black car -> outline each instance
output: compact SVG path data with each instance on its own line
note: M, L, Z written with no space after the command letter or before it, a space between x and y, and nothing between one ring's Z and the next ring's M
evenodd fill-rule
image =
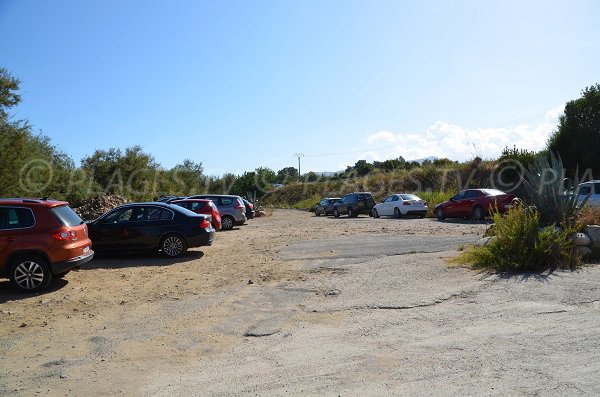
M198 214L176 205L156 202L154 203L136 203L123 205L108 212L97 219L88 223L89 235L95 251L100 252L109 252L162 251L167 257L177 257L182 255L191 247L211 245L214 239L215 231L211 224L211 216Z
M241 199L243 200L245 207L246 215L247 219L253 219L255 218L255 214L254 205L248 200L244 198Z
M370 192L356 192L347 194L338 202L333 205L333 216L338 217L341 215L346 214L350 217L356 217L361 214L367 214L372 216L372 210L375 205L375 200Z
M335 203L341 200L342 199L338 197L335 197L331 198L323 198L317 205L315 210L315 214L316 216L325 215L331 215L333 212L333 208Z

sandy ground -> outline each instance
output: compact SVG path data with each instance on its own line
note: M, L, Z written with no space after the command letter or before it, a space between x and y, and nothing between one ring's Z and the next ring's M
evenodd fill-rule
M171 260L155 255L102 257L56 282L51 290L39 295L18 295L7 281L0 282L0 395L22 396L139 395L401 395L590 395L600 391L600 312L600 268L593 266L574 272L542 276L505 277L446 267L446 258L456 254L456 246L479 238L487 226L469 222L439 222L427 219L333 219L291 210L279 210L269 217L256 219L232 231L218 233L214 246L191 250L183 259Z

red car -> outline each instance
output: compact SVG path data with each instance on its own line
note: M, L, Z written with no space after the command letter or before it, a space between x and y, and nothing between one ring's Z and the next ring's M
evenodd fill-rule
M221 230L221 218L220 213L218 209L215 204L211 200L205 199L180 199L176 200L170 201L170 203L178 205L199 214L206 214L212 216L212 224L215 230Z
M511 208L511 203L517 196L494 189L468 189L460 192L447 201L439 204L434 207L434 213L439 221L446 218L465 217L472 217L477 220L482 220L492 212L496 210L502 213Z

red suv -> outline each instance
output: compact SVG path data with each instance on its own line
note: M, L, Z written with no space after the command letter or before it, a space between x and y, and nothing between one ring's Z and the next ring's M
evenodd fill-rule
M68 202L42 199L0 199L0 277L9 278L14 285L22 291L33 292L46 288L54 277L62 277L72 269L91 260L94 254L91 248L93 242L89 239L86 223L69 207Z
M220 230L222 226L221 221L220 213L218 209L212 200L206 199L178 199L169 201L169 203L178 205L199 214L206 214L212 216L212 224L215 230Z

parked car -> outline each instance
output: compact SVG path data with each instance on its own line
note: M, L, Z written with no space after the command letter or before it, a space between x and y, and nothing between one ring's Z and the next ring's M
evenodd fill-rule
M211 200L205 199L178 199L169 201L169 203L178 205L191 211L198 214L204 214L212 216L211 222L215 230L220 230L222 226L221 225L221 219L219 211L215 204Z
M110 211L88 224L90 237L97 252L117 252L162 251L166 257L177 257L182 255L190 248L211 245L214 239L215 230L210 223L210 216L193 212L177 205L156 202L154 203L133 203L120 206Z
M588 198L586 205L596 207L600 206L600 180L593 180L591 181L585 182L578 185L577 189L578 199L578 203L581 204L585 198L585 197L589 195L589 200Z
M335 203L341 200L341 198L337 197L327 197L329 198L324 198L320 201L315 210L315 214L316 216L325 215L329 215L333 214L333 207Z
M43 199L0 199L0 276L8 278L20 291L33 292L46 288L54 277L63 277L72 269L93 259L92 241L88 238L88 230L85 222L69 207L68 202Z
M355 192L344 195L339 202L334 203L333 208L333 216L338 217L341 215L346 214L350 217L356 217L361 214L367 214L372 216L372 210L375 205L375 202L371 193L369 192Z
M426 201L422 200L417 196L412 194L393 194L385 199L382 203L376 204L372 211L375 218L379 218L381 216L392 216L396 218L408 215L414 215L422 219L427 213L428 209Z
M496 210L502 213L511 208L511 202L517 197L511 194L507 194L501 191L494 189L468 189L459 192L449 200L439 204L434 207L434 213L439 220L444 220L445 218L466 217L472 217L477 220L482 220L492 212Z
M193 199L197 198L204 199L208 199L212 200L219 210L221 217L223 231L231 229L236 225L241 225L245 223L247 219L246 214L246 208L242 199L240 196L230 195L204 194L206 195L195 195L188 198Z
M249 201L243 198L242 199L244 203L246 212L245 213L248 220L250 219L254 219L255 217L255 212L254 205Z

